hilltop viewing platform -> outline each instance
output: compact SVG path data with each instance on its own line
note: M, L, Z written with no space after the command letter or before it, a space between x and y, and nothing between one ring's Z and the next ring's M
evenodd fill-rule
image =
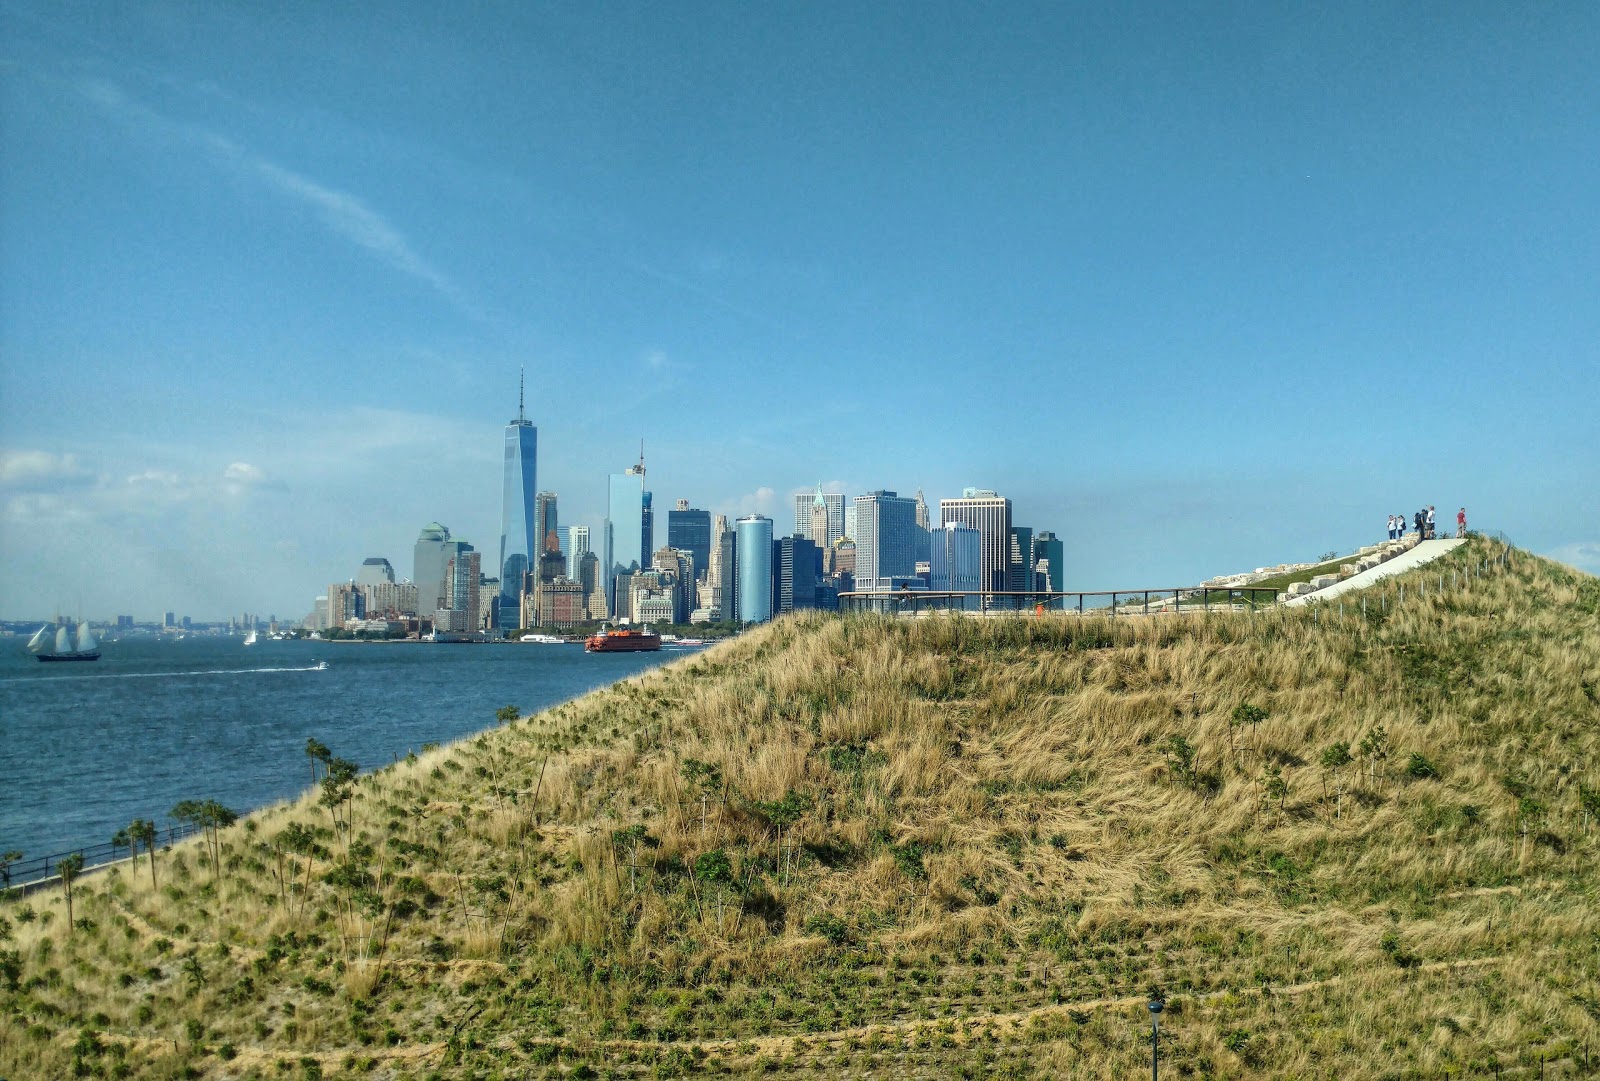
M1038 615L1047 612L1122 616L1234 609L1252 611L1278 603L1294 605L1333 598L1423 565L1446 554L1465 541L1453 539L1418 541L1414 536L1362 548L1350 556L1310 563L1286 564L1249 573L1215 578L1195 586L1068 592L1038 591L958 591L906 588L890 591L854 591L839 594L841 611L919 616L940 612L992 616Z

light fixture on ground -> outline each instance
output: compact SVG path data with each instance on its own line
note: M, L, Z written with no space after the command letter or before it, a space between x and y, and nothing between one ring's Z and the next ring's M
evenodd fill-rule
M1159 997L1153 997L1148 1004L1152 1019L1151 1038L1151 1051L1152 1081L1158 1081L1158 1044L1159 1016L1165 1006L1164 1000Z

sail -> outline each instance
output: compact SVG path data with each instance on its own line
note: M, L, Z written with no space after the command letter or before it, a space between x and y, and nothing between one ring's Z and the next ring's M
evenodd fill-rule
M63 625L57 629L55 637L55 653L64 654L72 652L71 632L68 626Z
M81 652L91 652L96 649L98 643L88 622L84 621L79 624L77 631L77 649Z
M51 636L49 625L44 625L32 636L27 645L28 650L33 653L40 653L49 649Z

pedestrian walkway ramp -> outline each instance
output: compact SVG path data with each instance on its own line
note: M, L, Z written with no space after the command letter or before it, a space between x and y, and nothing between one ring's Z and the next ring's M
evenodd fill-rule
M1344 593L1368 587L1382 580L1426 564L1446 554L1466 541L1452 538L1422 541L1402 554L1317 591L1283 601L1286 606L1295 606L1334 598Z

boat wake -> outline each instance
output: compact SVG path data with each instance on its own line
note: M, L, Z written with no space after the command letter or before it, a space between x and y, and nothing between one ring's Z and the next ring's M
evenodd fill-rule
M63 679L103 680L110 679L206 677L270 673L285 673L326 671L329 667L326 661L320 661L313 665L284 667L259 667L239 669L226 669L117 673L101 673L55 677L40 676L0 679L0 684L47 681L58 682Z

